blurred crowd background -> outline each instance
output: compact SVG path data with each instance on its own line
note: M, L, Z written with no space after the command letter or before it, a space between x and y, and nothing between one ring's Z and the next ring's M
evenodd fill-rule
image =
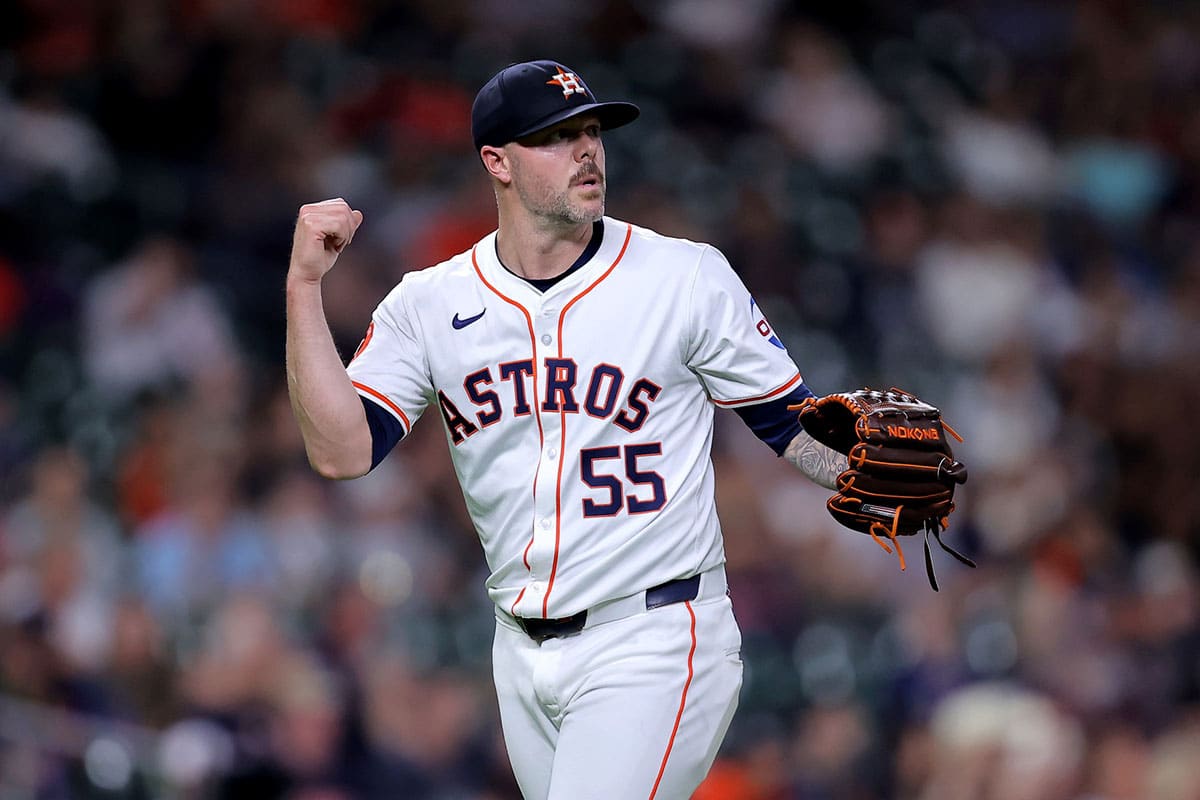
M600 96L638 101L642 119L607 136L610 215L719 246L743 276L816 392L895 384L937 403L965 440L958 451L972 471L948 536L980 563L970 571L935 549L941 593L925 585L919 543L909 544L907 573L873 543L832 523L820 491L751 436L734 414L719 414L715 455L734 606L745 633L746 688L727 743L696 800L1197 800L1200 796L1200 625L1198 619L1200 336L1200 5L1166 0L846 0L798 4L777 0L410 0L17 0L0 5L0 790L3 798L218 798L496 800L518 799L500 740L489 668L492 616L482 584L486 568L433 417L367 478L326 483L309 471L285 392L283 285L295 213L301 203L343 195L367 220L325 285L330 325L343 353L352 354L376 304L401 275L465 249L494 226L494 199L468 139L469 107L477 87L507 62L550 56L580 71Z

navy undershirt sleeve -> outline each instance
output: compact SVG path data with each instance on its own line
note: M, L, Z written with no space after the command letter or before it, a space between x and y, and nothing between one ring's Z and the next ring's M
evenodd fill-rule
M767 402L735 408L736 412L753 432L759 438L774 450L777 456L782 456L788 445L803 428L798 421L796 412L788 410L787 406L798 404L807 398L816 395L802 382L787 395Z
M404 436L403 426L392 414L374 402L360 395L365 412L372 439L372 456L371 469L374 469Z

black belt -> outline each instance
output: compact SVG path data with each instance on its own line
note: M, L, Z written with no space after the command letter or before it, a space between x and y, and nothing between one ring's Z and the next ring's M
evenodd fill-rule
M568 636L579 633L585 626L588 612L584 610L569 617L553 619L515 617L517 624L534 640L539 644L548 639ZM673 580L648 589L645 593L645 606L648 610L675 603L694 600L698 594L700 583L700 574L688 578Z

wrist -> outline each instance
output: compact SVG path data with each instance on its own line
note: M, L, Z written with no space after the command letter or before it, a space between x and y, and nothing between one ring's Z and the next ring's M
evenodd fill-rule
M286 286L288 290L296 289L303 290L319 289L321 285L323 276L319 275L316 276L306 275L292 266L289 270L286 277Z

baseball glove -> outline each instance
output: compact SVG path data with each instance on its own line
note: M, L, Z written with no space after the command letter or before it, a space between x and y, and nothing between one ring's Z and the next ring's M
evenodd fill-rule
M933 590L938 589L928 542L931 533L940 546L961 562L974 568L973 561L944 543L941 538L954 508L954 488L967 480L967 467L954 458L947 434L963 441L941 418L940 409L896 388L885 391L866 389L811 398L791 409L798 411L800 424L815 440L847 456L849 467L836 478L836 492L826 503L831 514L841 525L869 535L890 554L894 545L902 570L906 564L898 538L923 533L927 573Z

